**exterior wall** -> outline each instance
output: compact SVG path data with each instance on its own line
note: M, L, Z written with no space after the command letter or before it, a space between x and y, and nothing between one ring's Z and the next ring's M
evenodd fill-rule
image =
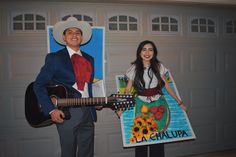
M24 96L26 87L30 82L34 80L41 67L44 62L44 58L47 52L47 42L46 31L36 32L19 32L15 33L11 28L11 17L12 13L31 12L40 12L46 14L46 21L49 26L60 20L60 18L70 12L79 13L85 13L94 17L94 26L105 26L105 31L106 85L107 95L116 92L115 79L115 75L124 73L134 59L137 46L141 41L146 39L153 40L157 45L159 52L159 57L163 64L171 70L181 96L189 109L188 114L190 120L197 137L196 141L189 141L166 144L166 157L174 157L191 154L234 148L236 147L236 121L235 117L236 105L234 98L236 91L236 87L234 82L236 69L236 46L235 44L236 34L229 35L224 32L226 19L236 19L236 13L235 8L205 7L201 6L159 5L110 4L108 3L101 4L91 3L47 3L49 2L37 3L30 2L24 3L3 3L0 8L0 84L1 88L0 95L0 128L0 157L40 157L45 156L58 157L60 153L60 146L57 132L55 126L37 129L30 127L27 123L24 116ZM134 156L134 148L123 149L122 145L122 141L119 121L111 110L105 109L98 113L98 121L96 124L95 147L95 157L127 157ZM119 14L134 15L138 17L138 32L113 32L108 30L107 18L112 14ZM153 15L169 15L179 17L180 26L180 30L177 34L153 33L150 26L150 17ZM193 33L189 30L191 17L209 17L216 20L216 33L212 35Z

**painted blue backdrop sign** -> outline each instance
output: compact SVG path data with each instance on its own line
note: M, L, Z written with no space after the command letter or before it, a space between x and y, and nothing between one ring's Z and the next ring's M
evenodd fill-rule
M145 102L141 100L136 97L135 102L135 108L124 111L121 117L121 124L123 143L123 147L129 147L141 145L146 145L158 143L164 143L177 141L190 140L196 138L188 118L186 112L181 109L177 103L168 93L165 88L163 90L164 97L168 105L166 107L163 103L158 104L154 102L150 103ZM118 92L123 93L126 86L127 81L124 75L117 75L116 80L117 88ZM172 88L176 93L178 97L179 95L175 83L169 71L165 75Z
M92 36L89 42L84 45L81 46L81 50L86 53L90 55L94 58L94 73L93 96L100 97L98 96L104 97L105 95L105 88L104 84L105 76L105 71L104 62L105 64L104 58L105 54L104 53L104 43L105 41L104 36L105 38L104 31L104 27L92 27ZM47 27L48 45L48 53L54 53L63 48L64 48L64 45L62 45L56 42L52 34L53 28L53 26L49 26Z

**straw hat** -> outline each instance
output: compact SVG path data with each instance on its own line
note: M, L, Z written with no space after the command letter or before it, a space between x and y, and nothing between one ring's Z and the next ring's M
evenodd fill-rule
M63 39L63 33L66 29L74 27L75 28L77 28L81 30L83 35L82 34L83 38L81 45L86 43L90 40L92 33L91 27L90 24L84 21L79 21L74 17L70 17L65 21L61 21L56 23L53 28L53 36L55 40L59 43L63 45L67 45L66 44Z

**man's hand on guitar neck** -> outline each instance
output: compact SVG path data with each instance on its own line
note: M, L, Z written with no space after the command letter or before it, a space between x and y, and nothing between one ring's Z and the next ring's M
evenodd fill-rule
M64 121L65 116L63 112L62 111L58 109L54 109L54 110L50 112L50 115L53 122L58 123L63 123Z

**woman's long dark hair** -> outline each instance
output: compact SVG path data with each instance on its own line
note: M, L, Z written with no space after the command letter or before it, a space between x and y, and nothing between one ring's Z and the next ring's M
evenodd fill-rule
M152 41L146 40L142 42L141 42L138 47L136 53L136 60L130 64L134 64L136 68L135 71L135 76L133 86L136 91L141 91L145 89L145 82L143 78L144 71L144 67L142 59L140 54L143 48L146 44L151 44L154 52L153 57L150 61L150 68L158 80L158 84L157 86L160 91L164 86L165 84L160 75L160 62L157 58L158 51L155 45Z

